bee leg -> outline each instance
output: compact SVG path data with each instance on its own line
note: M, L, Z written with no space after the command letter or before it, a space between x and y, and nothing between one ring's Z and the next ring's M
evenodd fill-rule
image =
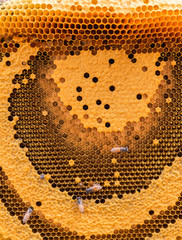
M75 203L77 206L71 207L74 209L78 207L78 205L79 204Z

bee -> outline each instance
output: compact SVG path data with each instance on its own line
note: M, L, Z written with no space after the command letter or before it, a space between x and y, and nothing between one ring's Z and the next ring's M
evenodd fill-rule
M128 152L128 150L129 150L127 146L125 147L116 147L111 149L111 152L114 153Z
M77 202L79 209L81 213L84 213L84 206L82 205L84 205L81 197L77 197Z
M45 177L45 175L44 174L40 174L40 179L44 179Z
M114 140L113 142L118 146L111 149L112 154L113 153L119 153L124 152L128 152L129 148L128 150L128 146L122 147L118 145Z
M51 177L51 175L49 174L43 174L43 173L39 175L40 179L43 179L41 180L45 179L47 182Z
M33 207L29 207L23 218L23 223L27 223L27 221L28 221L33 210Z
M85 190L86 194L88 194L92 192L98 191L102 189L102 186L100 184L96 183L94 183L92 187L86 188L86 192Z

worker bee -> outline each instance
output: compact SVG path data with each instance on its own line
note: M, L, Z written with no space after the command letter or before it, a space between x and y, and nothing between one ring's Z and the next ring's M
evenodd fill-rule
M79 209L81 213L84 213L84 206L82 205L84 205L81 197L77 197L77 202Z
M118 146L111 149L112 154L113 153L119 153L124 152L128 152L129 148L128 150L128 146L122 147L118 145L114 140L113 142Z
M23 218L23 223L27 223L27 221L28 221L33 210L33 207L29 207Z
M128 152L128 147L127 146L125 147L116 147L111 149L111 152L114 153Z
M98 191L102 189L102 186L100 184L96 183L94 183L92 187L86 188L86 192L85 190L86 194L88 194L92 192Z
M40 179L44 179L45 177L45 175L44 174L40 174Z

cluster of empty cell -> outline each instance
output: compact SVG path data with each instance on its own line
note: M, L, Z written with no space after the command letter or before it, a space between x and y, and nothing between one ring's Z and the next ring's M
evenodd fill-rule
M86 14L83 10L82 12L82 7L79 5L71 7L69 11L54 10L51 4L24 4L22 7L21 4L4 5L0 20L2 33L7 33L9 34L16 33L32 35L39 39L57 39L66 34L74 34L79 36L79 39L89 39L97 41L105 41L110 44L118 42L120 43L121 39L124 39L124 35L128 36L128 40L132 36L145 37L149 36L150 37L180 37L181 25L182 16L180 16L181 12L180 9L160 10L158 6L146 5L136 8L136 12L132 13L128 12L127 14L120 13L116 13L114 7L109 7L91 6Z

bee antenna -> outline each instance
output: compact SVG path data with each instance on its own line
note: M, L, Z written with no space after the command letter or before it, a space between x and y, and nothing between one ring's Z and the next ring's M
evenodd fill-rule
M119 146L115 141L113 138L113 142L119 147Z

